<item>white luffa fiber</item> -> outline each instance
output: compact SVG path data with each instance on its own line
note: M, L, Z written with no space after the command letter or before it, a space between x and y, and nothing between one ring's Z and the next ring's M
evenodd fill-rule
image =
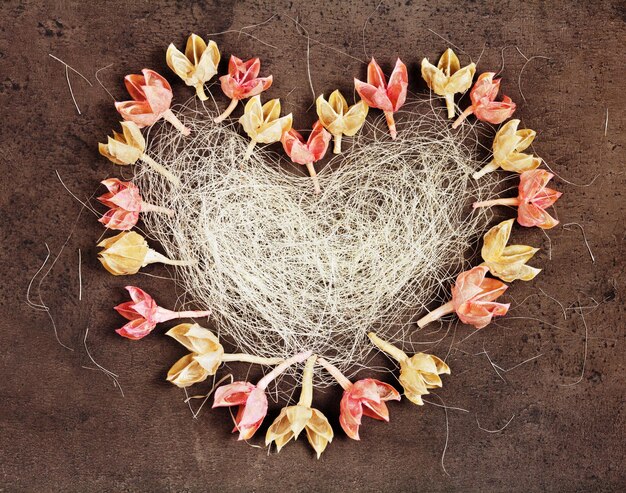
M283 152L271 152L260 143L248 162L241 161L249 141L235 119L216 125L211 118L216 115L195 102L179 110L178 115L192 133L186 138L166 122L157 125L149 132L147 154L181 178L182 184L178 189L148 167L136 167L136 180L146 201L175 210L174 217L152 213L142 214L149 237L158 242L171 258L198 260L195 266L176 268L175 277L184 292L182 300L213 311L214 329L240 351L267 357L287 357L307 348L329 360L349 376L365 365L372 347L366 333L372 329L400 344L418 336L414 318L449 296L451 284L459 271L468 266L465 257L487 225L489 210L471 211L470 202L494 196L495 178L486 177L477 183L470 175L483 165L475 128L465 125L465 135L451 129L437 101L415 99L397 113L398 140L390 140L383 118L374 118L381 113L373 109L363 130L352 139L344 138L344 152L317 167L322 192L316 196L304 166L291 164ZM330 377L320 370L315 377L317 387L331 383Z

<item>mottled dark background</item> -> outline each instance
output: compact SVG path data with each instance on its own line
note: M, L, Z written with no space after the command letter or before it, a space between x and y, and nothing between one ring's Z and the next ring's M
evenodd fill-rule
M0 299L2 385L0 491L623 491L626 483L624 464L624 193L626 4L618 1L544 2L393 2L183 2L38 1L1 3L0 12L1 202L2 240ZM122 76L148 66L162 72L173 82L177 103L193 95L165 66L164 51L171 40L181 47L190 31L205 35L260 23L275 15L267 24L241 32L213 35L225 55L261 56L265 71L276 77L268 96L281 97L303 127L313 122L306 59L307 42L292 20L298 18L313 40L310 45L311 76L316 93L340 87L349 94L353 75L364 75L366 55L375 54L387 70L397 55L409 63L412 91L425 90L416 70L423 55L435 60L448 45L436 32L463 50L462 62L480 57L479 70L502 70L504 91L520 104L516 116L539 133L534 148L560 176L553 185L566 193L556 207L561 222L582 225L595 261L588 252L579 226L557 227L545 236L538 230L514 229L517 242L543 247L533 264L545 269L533 284L515 283L508 297L516 307L509 317L463 341L473 330L463 326L442 346L454 371L438 394L449 405L470 411L449 410L449 438L443 471L440 460L446 439L445 412L431 404L419 409L408 402L391 405L392 423L366 422L360 444L346 439L337 426L337 388L317 397L337 430L336 439L318 462L304 440L289 445L278 455L240 443L230 434L228 410L206 411L193 421L180 390L162 381L168 367L184 350L159 332L135 344L112 333L122 320L109 309L123 299L125 279L108 276L96 261L94 243L103 230L87 210L77 219L80 206L60 185L54 170L82 200L94 193L99 180L119 172L95 150L118 120L109 95L95 82L96 69L113 96L123 99ZM32 296L41 295L57 325L59 339L74 351L59 346L47 315L27 307L26 286L46 257L46 242L56 256L73 227L74 233L52 270ZM175 288L167 281L140 275L134 280L168 306L175 301ZM82 341L88 326L90 351L99 363L118 374L124 398L103 373L91 369ZM82 115L78 115L69 94L63 66L48 56L50 52L73 66L93 82L93 88L73 73L69 75ZM79 301L78 250L82 252L82 297ZM144 271L159 276L166 272L155 265ZM509 371L498 376L488 360ZM233 368L240 377L248 370L245 366ZM248 32L276 48L256 42Z

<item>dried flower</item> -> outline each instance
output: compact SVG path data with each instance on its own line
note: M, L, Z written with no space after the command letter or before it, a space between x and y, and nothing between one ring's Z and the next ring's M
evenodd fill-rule
M410 357L403 351L388 342L380 339L375 333L371 332L367 335L373 343L380 349L396 360L400 366L400 374L399 381L403 388L406 396L410 401L418 405L423 405L422 395L429 394L429 389L438 388L442 388L442 381L439 374L450 374L450 369L447 364L436 356L420 352Z
M183 323L172 328L166 334L185 346L191 352L180 359L172 366L167 375L167 380L177 386L183 388L204 381L209 376L214 375L219 367L223 362L238 361L268 365L275 365L282 362L282 358L265 358L244 354L225 354L223 347L216 336L209 330L204 328L197 324Z
M222 90L227 97L231 98L231 102L225 111L213 120L217 123L222 121L231 114L237 105L238 101L255 96L268 89L271 85L273 81L272 75L262 78L257 77L260 71L261 63L259 58L250 59L245 62L235 56L231 56L228 67L228 74L220 77Z
M172 260L149 248L146 240L138 233L131 231L125 231L115 236L102 240L97 246L104 248L99 252L98 258L107 271L116 276L136 274L141 268L153 263L161 263L180 266L193 265L196 261L188 260Z
M316 172L313 163L323 158L327 150L331 138L331 134L325 130L319 121L314 124L311 134L306 142L300 133L293 128L283 134L281 140L285 151L294 163L306 165L314 184L315 193L320 194L320 187Z
M263 106L259 95L252 97L245 106L244 113L239 120L245 131L251 139L243 159L245 161L250 157L254 148L257 143L274 143L280 141L283 134L291 129L292 123L292 113L280 118L281 106L279 99L274 99L267 101Z
M548 214L545 210L556 202L562 193L546 187L547 183L551 180L554 175L544 170L538 169L521 172L518 197L496 199L474 203L473 208L486 207L490 207L496 205L501 205L518 206L518 212L517 220L520 225L528 227L536 226L543 229L551 229L560 222Z
M421 65L421 73L429 88L438 95L445 97L446 104L448 112L448 118L453 118L455 114L454 95L458 93L462 93L466 91L471 87L476 68L475 63L471 63L463 68L460 67L460 63L458 58L452 49L448 48L440 58L437 67L431 64L426 57L423 59Z
M140 212L161 212L172 216L174 212L170 209L150 204L143 201L139 191L138 187L131 182L124 182L115 178L111 178L102 181L101 183L108 188L108 192L97 198L100 202L110 208L98 221L102 223L109 229L120 230L124 231L132 229L138 221Z
M124 81L132 100L115 103L116 109L125 120L134 122L141 128L152 125L162 117L172 124L184 135L189 135L190 130L186 128L174 114L170 108L173 95L171 87L165 78L153 70L143 69L141 74L131 74L126 76Z
M381 69L373 58L368 66L367 77L367 84L357 79L354 80L356 89L362 99L368 106L380 109L384 112L392 139L396 138L397 133L393 114L400 109L406 99L408 83L408 77L406 65L398 58L396 64L387 84L385 76Z
M137 124L131 121L121 122L122 130L123 134L113 131L113 137L108 137L107 143L98 143L99 153L104 156L112 162L119 165L126 165L135 164L139 159L166 178L176 186L180 185L180 179L174 175L164 167L155 161L145 153L146 142Z
M480 120L495 124L501 123L508 118L514 113L516 106L508 96L504 96L501 102L494 101L499 91L501 79L492 80L496 73L488 72L480 75L470 93L472 103L458 118L451 127L456 129L470 114L475 114L476 118Z
M129 339L136 340L143 338L147 335L155 328L157 323L161 323L170 320L180 318L207 317L210 315L211 311L190 311L174 312L158 306L152 297L142 290L133 286L125 286L132 300L121 304L113 308L121 315L130 321L121 328L116 330L118 334Z
M352 136L356 134L362 127L365 121L369 108L365 102L361 100L357 103L349 107L347 102L339 90L335 90L330 96L327 102L322 94L316 99L316 108L320 123L334 136L334 148L333 152L336 154L341 154L341 141L343 135Z
M233 431L239 431L239 440L247 440L252 437L261 424L267 413L268 404L265 392L268 385L287 368L294 364L303 362L311 355L311 351L306 351L298 354L286 360L277 366L260 380L256 385L241 381L219 387L215 392L213 408L220 407L239 406L238 412L235 418L235 427Z
M322 358L318 358L318 362L334 377L344 390L340 405L340 423L347 436L355 440L359 440L359 429L363 415L380 420L389 421L389 412L385 402L391 400L400 400L400 394L390 385L377 380L368 378L352 383L333 365Z
M316 452L318 460L327 445L333 440L333 431L327 419L319 410L312 408L313 380L313 370L317 356L311 356L307 359L302 378L302 389L300 398L297 405L284 407L267 432L265 441L268 446L274 441L279 452L292 438L297 439L300 433L305 430L310 444Z
M506 282L511 282L517 279L527 281L531 280L542 270L525 265L535 254L539 249L524 245L507 245L511 232L514 221L514 219L510 219L502 222L489 230L484 236L481 254L485 264L493 275Z
M509 171L520 173L538 168L541 164L541 158L535 156L531 154L526 154L522 152L530 146L537 133L533 130L527 129L517 130L520 120L514 119L503 125L496 134L493 143L493 160L482 169L473 175L473 179L478 179L486 174L499 168Z
M167 50L166 57L167 64L173 72L177 75L189 86L195 87L197 95L203 102L209 98L204 91L204 84L217 74L220 57L220 53L217 44L213 41L209 41L208 45L201 37L195 34L191 34L188 38L184 54L177 49L174 44L170 44Z
M506 314L510 305L493 302L508 289L507 285L498 280L485 277L489 270L485 265L475 267L459 274L452 289L452 301L446 303L422 318L417 322L420 328L433 321L437 320L447 314L455 312L462 322L473 326L478 329L482 328L489 324L494 316L502 316Z

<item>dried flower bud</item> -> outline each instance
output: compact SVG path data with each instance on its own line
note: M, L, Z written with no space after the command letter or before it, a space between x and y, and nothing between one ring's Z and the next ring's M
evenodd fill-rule
M356 134L362 127L365 121L369 108L363 100L349 107L347 102L339 90L335 90L330 96L327 102L322 94L316 99L316 108L320 123L334 136L334 153L337 154L341 153L341 140L343 135L352 136Z
M471 63L461 69L458 58L452 49L448 48L440 58L437 67L429 63L428 58L423 58L421 66L421 73L429 88L438 95L445 97L448 114L448 118L453 118L455 113L454 100L454 95L458 93L462 93L466 91L471 87L476 68L475 64Z
M204 91L204 84L217 74L220 57L220 53L217 44L213 41L209 41L208 46L203 39L195 34L191 34L188 38L184 55L172 44L169 45L166 55L167 64L173 72L177 75L189 86L195 87L197 95L203 102L209 98Z
M281 107L279 99L273 99L262 105L260 97L258 95L251 98L247 103L245 107L244 113L239 120L245 131L252 140L244 156L244 161L250 157L256 143L264 143L268 144L280 141L283 134L291 129L292 123L292 113L280 118Z
M525 265L535 254L539 249L524 245L507 245L511 232L514 221L514 219L510 219L502 222L492 228L485 234L481 254L484 261L490 272L495 276L506 282L511 282L517 279L527 281L531 280L542 270Z

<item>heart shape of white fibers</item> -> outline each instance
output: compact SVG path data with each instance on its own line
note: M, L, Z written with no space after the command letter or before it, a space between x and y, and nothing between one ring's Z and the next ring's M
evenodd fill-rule
M487 223L486 210L471 211L470 202L493 194L494 179L473 180L470 175L480 167L477 138L460 137L427 101L409 103L398 115L398 140L391 141L381 120L369 122L342 154L333 158L318 174L322 192L316 197L305 167L291 164L286 157L257 147L249 162L241 162L249 140L237 132L237 123L215 124L204 108L184 108L179 115L192 134L185 138L167 124L154 127L149 135L147 153L181 179L182 185L177 188L147 167L137 170L137 181L146 201L175 210L174 218L157 214L144 214L148 236L160 243L170 258L197 259L196 266L177 268L176 278L185 293L182 300L199 308L212 310L219 335L231 341L241 351L268 357L287 357L307 348L324 357L349 375L363 365L371 347L366 333L373 329L391 340L403 342L415 326L407 322L437 301L436 295L449 294L450 282L463 266L466 254ZM319 374L315 385L330 383L326 375Z

